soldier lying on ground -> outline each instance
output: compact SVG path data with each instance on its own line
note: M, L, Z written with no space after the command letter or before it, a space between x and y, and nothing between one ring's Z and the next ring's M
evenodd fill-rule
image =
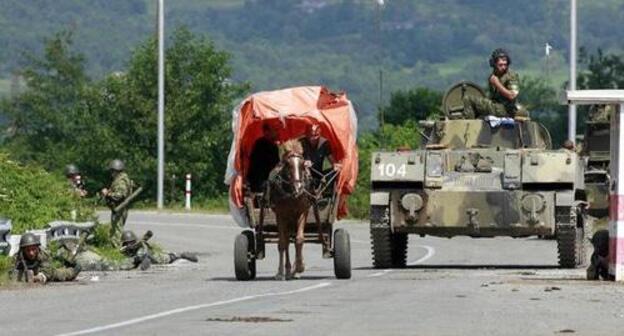
M49 281L73 281L82 269L78 266L71 267L53 266L53 259L49 256L48 252L40 249L40 243L38 238L32 233L25 233L20 240L20 249L16 257L16 262L14 272L18 281L34 282L45 283ZM63 259L58 261L64 263Z
M149 230L140 241L132 231L124 231L122 234L122 246L120 250L126 258L120 261L108 260L97 253L84 247L81 243L77 243L70 241L63 242L58 253L67 261L68 265L76 265L85 271L107 271L130 270L137 268L144 270L148 269L153 264L168 264L180 259L185 259L194 262L198 261L196 254L186 252L179 255L171 252L159 252L152 248L147 241L154 235Z
M134 266L142 270L146 270L153 264L169 264L179 259L185 259L194 262L199 261L195 253L184 252L179 255L172 252L162 251L162 252L154 250L147 241L154 235L148 230L141 240L138 240L133 231L127 230L122 233L122 245L121 252L131 261Z

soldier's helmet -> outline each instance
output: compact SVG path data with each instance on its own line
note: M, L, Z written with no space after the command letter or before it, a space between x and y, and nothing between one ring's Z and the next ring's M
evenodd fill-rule
M122 160L117 159L115 159L110 162L108 167L110 171L111 170L118 171L122 171L125 169L125 165Z
M65 175L68 176L80 174L80 172L78 168L75 164L68 164L65 168Z
M122 244L126 244L137 241L137 237L133 231L127 230L123 232L121 238Z
M501 48L496 48L492 53L489 60L489 64L492 68L493 67L495 66L496 62L499 58L506 58L508 63L508 66L511 66L512 62L511 56L510 55L505 49Z
M29 246L39 246L40 244L38 237L31 233L26 233L21 236L20 243L20 248L23 248Z

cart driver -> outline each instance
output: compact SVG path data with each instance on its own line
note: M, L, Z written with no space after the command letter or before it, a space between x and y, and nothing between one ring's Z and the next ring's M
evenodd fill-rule
M341 164L335 161L331 153L329 142L321 136L321 132L320 125L316 124L310 124L307 129L305 137L300 140L303 148L305 160L309 162L308 164L312 169L312 176L317 180L330 171L323 171L323 165L326 158L329 160L335 171L339 171L342 167Z
M247 181L252 192L262 192L265 183L271 171L279 162L279 152L277 144L277 132L267 123L262 124L262 137L256 141L251 152L250 159L249 171L247 174Z

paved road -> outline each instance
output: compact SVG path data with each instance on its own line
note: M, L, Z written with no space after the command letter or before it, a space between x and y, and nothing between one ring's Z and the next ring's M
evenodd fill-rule
M128 225L138 232L152 229L159 244L173 251L192 250L200 253L200 262L196 264L182 261L141 272L84 273L76 283L0 291L0 298L4 308L0 316L0 335L34 334L39 335L282 335L512 335L620 335L624 326L624 286L612 283L583 281L583 270L557 270L554 242L534 239L482 239L458 238L450 239L410 237L409 254L410 265L407 269L379 271L371 268L368 229L365 223L341 222L336 225L345 228L351 233L353 276L352 280L336 280L333 275L333 261L322 259L319 245L307 245L305 252L307 270L302 279L290 281L274 281L277 259L274 245L269 246L267 258L258 264L258 280L251 282L234 281L232 253L234 237L240 229L226 215L162 214L133 212Z

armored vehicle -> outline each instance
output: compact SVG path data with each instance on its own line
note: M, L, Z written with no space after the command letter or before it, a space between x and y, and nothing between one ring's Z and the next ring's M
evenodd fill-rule
M553 150L549 133L543 125L528 118L518 119L489 117L478 119L466 119L463 114L463 98L467 95L484 96L483 90L473 83L462 82L451 87L443 98L444 117L440 120L420 121L424 128L422 146L420 150L372 153L370 227L374 267L378 268L401 267L406 265L408 234L429 235L444 237L464 236L481 237L508 236L512 237L545 236L556 236L560 267L572 268L584 264L586 244L586 205L583 180L584 164L575 152L563 148Z
M609 115L614 107L607 105L593 105L590 109L582 146L581 155L586 158L585 180L587 199L589 206L588 211L590 215L597 217L603 217L608 215L608 200L610 175L609 174L610 152L610 126Z

